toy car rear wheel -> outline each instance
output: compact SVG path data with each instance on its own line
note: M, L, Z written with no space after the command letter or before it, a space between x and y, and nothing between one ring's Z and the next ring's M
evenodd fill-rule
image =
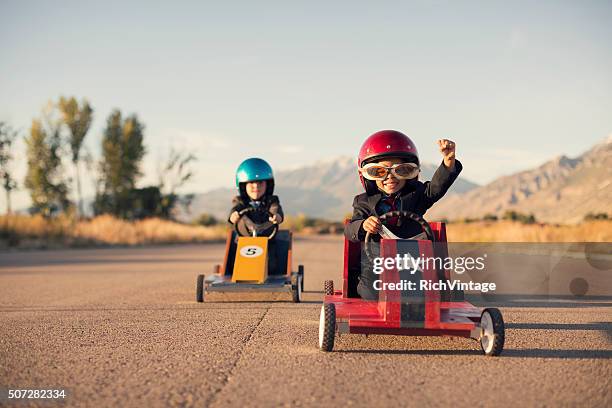
M325 295L333 295L334 293L334 284L333 280L325 280L324 283L324 291Z
M297 274L293 274L291 278L291 283L292 299L294 303L298 303L301 302L302 298L302 281L303 277L299 273Z
M323 303L320 314L319 335L319 349L322 351L329 352L333 350L335 337L336 325L336 316L335 305L332 303Z
M298 268L298 274L301 275L301 291L304 292L304 267L303 265L299 265Z
M484 354L488 356L498 356L503 350L505 338L505 328L503 318L501 312L495 308L487 308L482 313L480 323L481 327L480 344Z
M196 301L199 302L203 302L204 300L204 284L205 276L204 274L200 274L197 278L196 293Z

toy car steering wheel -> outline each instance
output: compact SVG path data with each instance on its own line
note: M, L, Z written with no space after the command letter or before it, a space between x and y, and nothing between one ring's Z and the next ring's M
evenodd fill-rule
M401 221L401 219L405 219L413 221L418 223L422 228L428 240L435 242L435 237L431 228L428 222L420 215L416 213L409 211L396 211L398 210L388 212L379 217L379 219L382 223L392 217L398 217ZM371 240L372 235L374 235L367 231L364 242L365 254L372 263L372 256L370 246L368 245ZM411 239L409 238L400 238L403 239Z
M267 221L261 224L257 224L250 219L251 218L246 217L244 224L248 231L254 235L252 236L258 236L260 231L264 231L272 227L273 227L273 232L267 237L271 239L274 237L278 231L279 227L279 223L274 223L270 221ZM257 209L253 207L248 207L238 212L239 218L234 224L234 230L239 236L243 236L239 230L238 226L241 219L246 215L252 212L262 212L266 213L268 217L272 217L273 215L269 210Z

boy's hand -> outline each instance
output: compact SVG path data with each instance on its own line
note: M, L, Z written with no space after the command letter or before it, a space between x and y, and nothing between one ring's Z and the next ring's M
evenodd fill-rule
M444 160L444 165L451 170L454 169L455 159L455 144L453 141L446 139L441 139L437 141L440 151L443 156Z
M269 217L270 222L275 223L273 224L278 224L282 223L283 219L280 215L276 214L272 215L274 216Z
M365 220L362 225L363 229L367 232L371 233L372 234L376 234L380 232L382 224L378 217L374 216L371 216Z
M229 219L232 224L234 224L238 221L240 217L238 212L236 211L234 211L230 216L230 218Z

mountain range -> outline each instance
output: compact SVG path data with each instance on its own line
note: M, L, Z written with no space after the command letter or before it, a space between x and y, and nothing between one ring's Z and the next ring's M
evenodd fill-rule
M533 213L538 221L561 223L576 223L581 221L587 213L612 213L612 135L579 156L572 159L563 155L552 159L535 168L498 178L487 184L461 194L449 195L432 207L427 214L431 219L442 218L452 219L471 218L479 218L486 214L502 215L506 210L513 210L524 213Z
M333 159L318 161L311 165L287 170L282 170L275 172L275 192L280 198L285 213L296 215L303 214L307 216L332 220L341 220L348 214L352 212L352 198L363 191L356 168L356 160L350 157L339 157ZM236 194L236 188L222 188L195 195L191 208L191 217L184 213L178 216L182 219L188 219L203 213L207 213L221 219L226 219L228 214L232 197ZM479 186L466 179L459 177L449 191L455 193L465 193ZM437 166L432 164L422 164L421 177L425 179L431 178Z
M509 209L524 213L533 213L538 221L565 223L580 222L588 212L612 212L612 135L579 156L574 158L560 156L552 159L535 168L500 177L482 186L460 177L456 181L444 198L428 211L427 218L431 220L446 218L452 220L467 218L480 218L487 214L501 215ZM331 220L340 220L351 213L353 197L363 191L358 178L355 159L348 157L339 157L331 160L319 161L311 165L293 169L277 171L275 175L276 193L280 198L285 212L294 215L299 214ZM190 219L202 213L207 213L221 219L226 219L232 198L237 191L233 188L222 188L195 195L190 213L178 215L183 219ZM429 180L438 165L422 164L421 180Z

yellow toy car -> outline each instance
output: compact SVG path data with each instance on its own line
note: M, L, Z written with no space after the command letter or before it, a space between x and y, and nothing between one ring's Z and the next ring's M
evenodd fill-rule
M268 222L261 224L256 224L247 217L251 211L259 211L252 208L247 208L239 213L241 219L234 224L234 230L228 232L226 244L224 264L215 266L213 275L208 277L203 274L197 276L196 293L196 302L203 302L207 292L290 292L294 303L301 302L304 285L304 266L299 264L297 272L292 271L292 233L287 230L280 230L278 225ZM244 236L243 228L238 227L239 223L247 228L251 236ZM258 235L263 232L269 235Z

